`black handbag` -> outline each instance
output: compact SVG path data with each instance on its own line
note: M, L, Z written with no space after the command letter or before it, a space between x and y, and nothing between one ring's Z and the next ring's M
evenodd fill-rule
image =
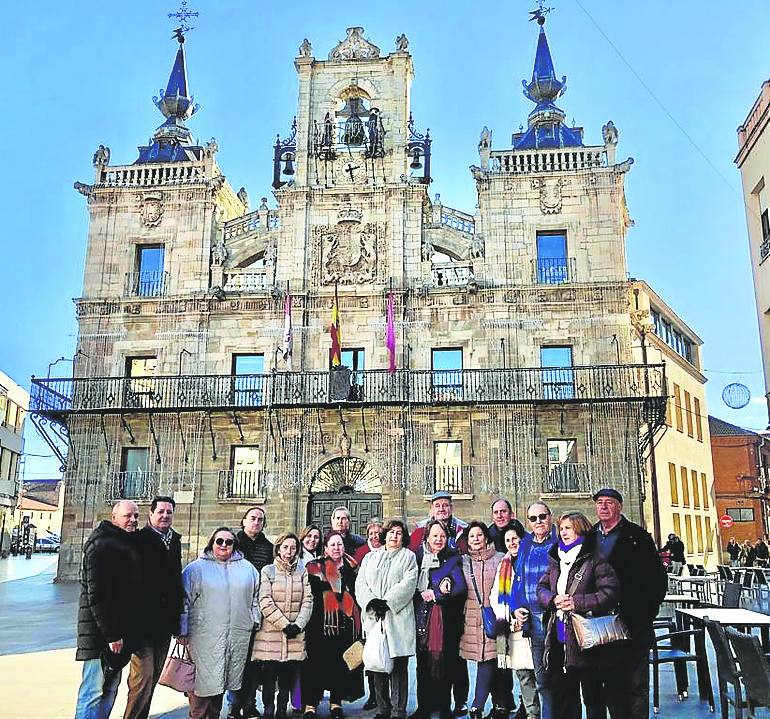
M472 560L469 557L470 565L470 570L471 578L475 594L480 607L483 627L486 637L492 639L496 639L496 627L497 619L492 608L484 605L483 601L479 592L473 570Z

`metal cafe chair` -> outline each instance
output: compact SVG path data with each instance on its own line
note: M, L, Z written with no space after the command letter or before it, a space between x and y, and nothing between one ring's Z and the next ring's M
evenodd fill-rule
M741 670L741 677L746 693L749 716L754 718L754 707L770 707L770 669L757 637L751 634L739 632L730 627L726 627L725 632L732 647Z
M723 589L721 601L721 607L726 608L739 608L742 589L741 584L736 582L726 582Z
M718 574L720 579L727 582L731 582L734 581L732 569L727 565L717 565Z
M728 719L729 704L732 704L735 710L735 719L743 719L743 710L746 705L743 695L740 673L723 627L717 622L704 617L703 621L714 648L717 666L719 695L721 711L721 719ZM732 686L732 694L727 690Z

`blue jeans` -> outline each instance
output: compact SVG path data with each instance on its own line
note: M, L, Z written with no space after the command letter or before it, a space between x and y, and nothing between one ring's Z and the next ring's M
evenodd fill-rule
M542 614L530 614L530 635L536 684L540 696L541 714L541 719L552 719L552 703L551 692L547 685L546 673L544 667L543 660L545 637L545 631L542 624Z
M108 719L115 703L121 678L121 670L104 669L100 658L84 660L81 684L78 693L75 715L75 719Z

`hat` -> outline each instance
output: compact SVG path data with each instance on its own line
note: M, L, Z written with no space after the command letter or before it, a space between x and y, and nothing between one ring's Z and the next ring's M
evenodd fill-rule
M445 499L452 500L452 494L445 490L441 490L433 493L431 497L431 503L437 500L441 499Z
M595 502L599 497L606 497L611 498L616 500L622 504L623 502L623 498L620 492L612 488L602 488L593 495L592 498Z

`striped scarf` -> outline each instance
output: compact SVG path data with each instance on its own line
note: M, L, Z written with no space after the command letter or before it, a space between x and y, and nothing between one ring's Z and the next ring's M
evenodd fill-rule
M507 605L512 612L515 608L513 600L513 581L515 577L514 563L510 554L506 554L500 563L498 582L498 603Z
M361 628L360 612L353 596L342 584L342 576L339 568L329 557L323 557L306 564L306 570L310 576L314 576L329 585L328 589L323 589L324 628L324 635L340 635L341 614L353 620L354 637L359 637ZM345 554L343 560L343 567L346 563L351 571L355 571L358 565L353 558Z

